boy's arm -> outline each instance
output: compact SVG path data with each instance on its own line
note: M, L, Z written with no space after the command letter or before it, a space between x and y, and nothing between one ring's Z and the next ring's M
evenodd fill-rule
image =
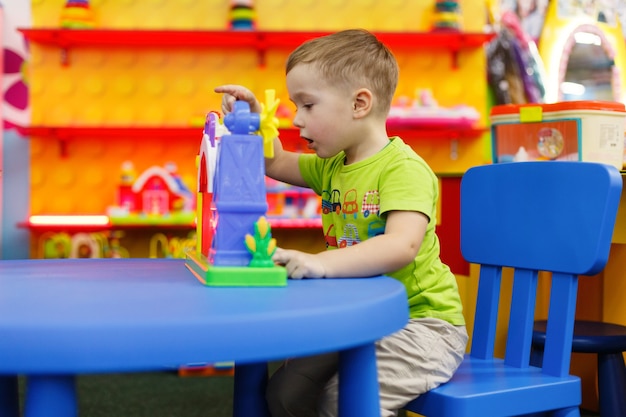
M277 249L273 257L273 261L286 266L289 277L299 279L304 277L315 278L365 277L390 273L404 267L414 260L422 243L428 223L428 217L422 213L409 211L391 211L388 215L384 234L376 236L349 247L312 254L291 250Z
M298 161L299 154L284 150L279 138L274 138L274 158L269 159L265 159L265 167L266 175L276 180L297 186L308 187L304 181L300 173ZM260 113L262 110L261 105L253 93L248 89L242 86L233 84L219 86L214 89L215 92L223 94L221 107L224 114L229 114L232 110L236 100L242 100L249 104L251 112Z
M282 143L278 138L274 138L274 158L265 158L265 167L266 175L275 180L287 183L295 186L308 187L301 175L298 162L299 154L294 152L283 150Z

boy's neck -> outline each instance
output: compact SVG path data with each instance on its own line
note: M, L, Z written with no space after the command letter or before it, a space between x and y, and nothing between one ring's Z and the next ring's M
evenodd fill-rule
M356 163L366 159L377 154L388 145L390 140L385 131L383 135L377 135L371 139L367 139L350 149L346 149L345 152L344 165L348 165Z

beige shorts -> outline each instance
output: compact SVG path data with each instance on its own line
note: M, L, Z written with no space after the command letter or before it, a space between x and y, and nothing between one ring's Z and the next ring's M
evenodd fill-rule
M442 320L429 318L423 319L411 319L405 328L377 342L376 349L380 395L381 417L393 417L406 404L420 395L448 381L459 366L464 356L468 338L465 326L454 326ZM334 417L338 415L337 406L338 379L335 375L326 386L322 402L320 406L320 417Z

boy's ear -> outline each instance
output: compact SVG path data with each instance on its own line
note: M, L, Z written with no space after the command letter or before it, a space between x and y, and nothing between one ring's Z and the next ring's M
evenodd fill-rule
M365 88L363 88L356 91L355 94L353 104L353 113L355 118L361 118L365 116L371 112L373 104L373 96L370 90Z

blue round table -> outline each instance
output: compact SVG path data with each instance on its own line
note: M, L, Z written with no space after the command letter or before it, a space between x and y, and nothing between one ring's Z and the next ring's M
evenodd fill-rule
M397 281L386 277L365 278L289 280L287 287L204 287L187 269L183 260L167 259L72 259L68 260L40 260L0 261L0 415L17 416L17 375L27 376L26 417L78 415L74 378L80 374L158 371L176 368L188 364L235 361L234 416L268 415L263 396L268 361L332 351L340 351L340 415L345 416L379 416L379 405L374 342L402 328L409 317L404 287Z

